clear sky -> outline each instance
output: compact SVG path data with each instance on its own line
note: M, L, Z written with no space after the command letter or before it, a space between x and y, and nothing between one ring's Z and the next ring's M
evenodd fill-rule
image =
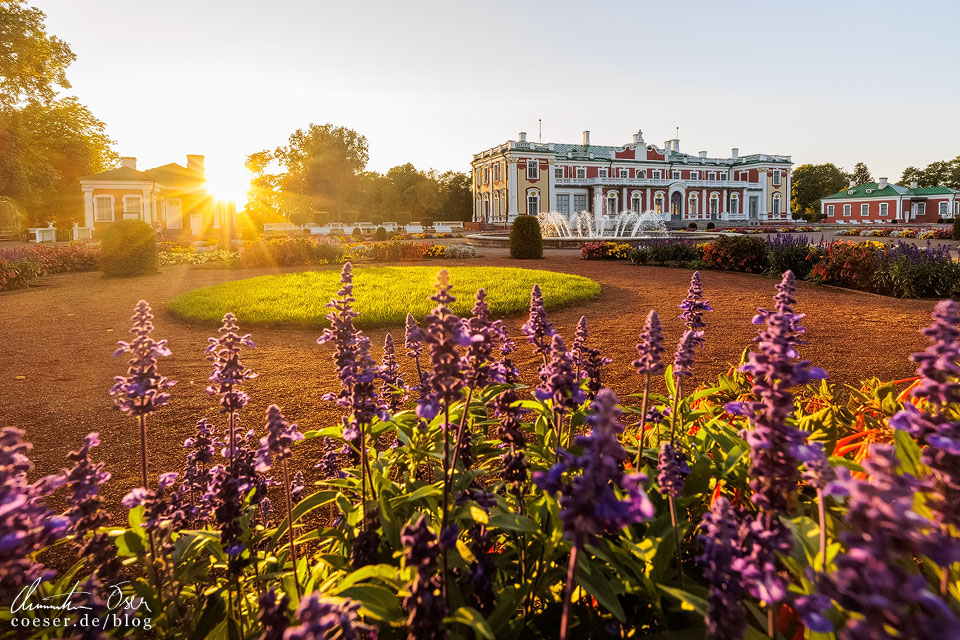
M417 1L165 0L31 0L48 14L48 30L68 41L79 58L68 72L76 95L105 121L121 155L138 156L140 169L182 159L186 153L206 154L208 171L225 183L241 179L245 154L283 144L291 132L312 122L342 124L363 133L370 141L370 168L381 171L409 160L419 168L468 170L471 154L527 132L536 141L541 117L544 141L577 142L586 128L596 144L623 144L640 127L648 143L662 144L680 126L681 151L727 155L734 145L742 153L792 154L795 163L833 162L849 170L856 161L865 161L875 176L898 178L903 168L960 155L957 28L960 23L960 2L770 1L651 2Z

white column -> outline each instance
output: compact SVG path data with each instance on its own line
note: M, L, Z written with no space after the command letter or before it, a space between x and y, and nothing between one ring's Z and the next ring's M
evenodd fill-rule
M88 228L94 228L94 209L92 188L83 188L84 200L84 226Z
M511 221L518 215L517 193L518 170L516 161L511 161L508 165L508 170L507 174L508 180L507 190L508 208L508 220Z
M151 189L147 187L142 189L141 206L141 218L148 224L153 226L153 222L151 212Z
M646 198L644 204L644 210L650 209L648 210L653 210L653 203L651 199L651 191L650 187L646 187Z
M792 197L791 184L791 175L788 170L786 181L786 214L788 219L792 219L791 202Z
M548 211L558 211L556 196L556 179L555 170L557 166L556 164L552 164L548 162L549 182L549 206Z
M761 183L762 190L761 199L758 215L758 219L765 219L768 217L767 206L768 195L767 194L767 173L765 169L758 172L758 177Z
M705 219L709 219L709 202L707 196L707 190L704 188L701 195L702 199L700 204L701 208L700 211L703 213L699 214L705 218Z

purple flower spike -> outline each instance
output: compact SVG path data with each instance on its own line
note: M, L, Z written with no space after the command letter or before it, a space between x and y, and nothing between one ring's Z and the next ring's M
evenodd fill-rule
M457 346L469 346L471 339L464 322L448 308L457 299L449 293L451 286L447 269L442 269L438 274L435 286L436 294L429 299L438 304L425 319L421 332L423 343L429 347L429 353L432 370L424 373L423 392L417 408L417 415L426 420L431 420L439 414L443 405L447 405L458 400L465 383L462 373L462 362Z
M283 640L377 640L377 629L361 621L359 610L362 603L349 599L330 599L322 597L315 592L304 597L301 601L296 613L296 620L301 624L287 628L283 636Z
M601 377L603 367L610 364L611 360L602 356L599 350L587 345L588 331L586 317L582 316L578 322L572 352L576 368L581 378L587 378L587 398L592 400L603 385Z
M682 336L678 344L674 359L674 366L673 373L676 378L681 379L685 377L689 377L693 375L692 369L694 362L694 350L696 346L702 338L702 332L698 332L691 330L687 330Z
M703 545L703 554L697 558L704 566L704 576L709 584L707 626L709 637L715 640L739 640L743 637L747 623L744 603L745 589L740 569L742 563L738 531L738 514L725 498L719 497L704 516L701 525L704 534L699 537Z
M700 272L696 270L692 276L687 296L679 306L682 312L679 318L683 320L687 329L699 333L695 337L695 346L702 347L706 344L702 332L707 326L702 317L704 312L713 310L708 300L704 300Z
M403 406L407 399L405 391L405 383L396 358L394 342L391 334L388 333L385 338L384 347L384 355L378 370L378 374L382 382L381 393L383 408L389 412L396 412Z
M166 390L177 383L159 374L157 370L158 358L172 355L164 340L157 341L150 337L153 327L151 308L146 301L140 300L132 317L133 325L130 331L135 337L130 342L118 341L119 348L113 353L114 357L124 353L130 354L129 364L126 376L117 376L109 394L114 397L115 406L129 416L148 416L169 402L170 395Z
M540 286L535 284L531 293L530 309L528 321L521 328L522 332L526 335L529 342L535 347L535 351L541 354L545 362L549 356L551 345L551 339L556 333L552 324L548 321Z
M303 434L297 430L297 425L288 423L277 405L270 405L266 412L266 423L267 435L260 439L260 446L254 470L261 473L269 470L275 463L290 457L292 453L290 448L295 442L304 439Z
M576 437L574 444L582 449L582 455L578 456L563 451L560 460L549 472L539 472L534 475L535 482L548 493L559 493L560 513L564 536L578 547L594 541L603 533L615 533L627 525L654 517L654 508L642 487L644 476L640 474L624 475L621 465L627 454L617 438L624 428L620 421L621 411L617 405L617 396L612 390L605 388L598 393L586 420L591 432ZM565 473L573 477L569 482L562 481ZM622 499L618 497L617 488L627 495Z
M496 359L495 350L499 349L501 354L509 353L513 350L502 322L491 320L485 290L481 288L477 292L474 306L470 317L465 322L470 338L461 366L469 386L477 389L492 384L505 382L508 374L505 363Z
M651 310L648 315L639 342L636 346L638 357L633 363L634 368L640 376L662 374L666 368L661 359L664 351L662 331L659 317L656 311Z
M558 335L553 335L548 364L540 369L541 384L535 391L535 396L542 401L551 400L554 410L562 414L567 412L576 410L586 399L586 395L580 386L575 373L571 356L567 351L562 338Z
M401 532L401 541L405 549L405 560L407 567L415 567L415 575L408 587L409 594L403 600L403 606L410 613L407 620L408 638L412 640L444 640L448 635L448 631L442 621L449 611L441 593L441 582L436 574L440 547L433 532L429 529L426 516L422 515L415 522L405 525Z
M220 395L221 413L233 413L241 410L249 401L248 395L240 390L239 386L247 380L253 379L258 376L243 365L240 359L241 347L255 348L249 334L240 335L236 317L231 312L224 315L218 337L211 337L206 351L208 360L213 364L213 370L209 379L211 384L205 390L212 396Z
M99 494L99 488L112 476L104 470L104 462L94 463L89 458L90 449L100 445L98 433L93 432L87 435L80 450L69 452L68 459L75 464L72 468L64 471L67 487L71 492L70 506L64 515L71 520L71 533L82 539L89 533L109 523L109 514L102 510L102 499Z
M658 458L658 483L661 494L670 497L677 498L683 490L684 478L690 471L685 454L669 442L662 442Z
M284 593L279 595L273 589L263 592L259 599L259 610L257 617L263 628L259 640L283 640L284 631L289 627L288 612L290 602L288 596Z

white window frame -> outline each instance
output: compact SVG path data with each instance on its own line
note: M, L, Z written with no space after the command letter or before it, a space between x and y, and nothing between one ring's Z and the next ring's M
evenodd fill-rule
M673 170L672 173L672 179L677 180L681 179L681 175L682 175L680 170Z
M133 216L138 219L142 217L142 195L136 194L126 194L122 197L123 207L123 217ZM131 210L127 203L134 199L138 200L135 210Z
M555 167L554 170L554 177L560 179L564 178L564 171L563 167Z
M560 193L556 195L557 201L557 211L566 215L570 214L571 201L571 197L569 193ZM563 208L560 204L562 199L566 202L566 206Z
M844 204L843 207L843 217L851 217L852 213L852 205L850 204Z
M773 186L780 186L782 181L781 170L776 168L773 172Z
M96 195L94 198L94 222L111 222L115 221L115 197L111 195ZM110 205L110 218L103 218L99 217L99 212L98 201L109 201Z
M831 205L827 205L826 209L828 218L829 217L835 217L835 205L829 204Z
M717 172L717 179L722 181L727 179L728 174L726 173L728 172Z
M717 178L717 173L715 172L709 172L708 175L708 180L715 181Z
M661 170L659 169L653 169L652 172L652 179L661 179Z
M538 180L540 176L539 159L528 159L526 167L526 174L527 180Z
M585 179L587 176L587 172L586 167L577 167L575 171L577 172L575 174L577 179Z
M713 192L709 197L709 215L719 215L719 194Z
M860 217L869 217L869 203L861 203L860 208Z
M659 192L655 194L654 201L654 211L659 214L662 214L664 210L665 198L663 192Z
M606 215L616 215L619 211L619 201L617 192L613 191L607 193L606 200ZM615 210L611 213L611 208Z
M605 178L609 177L609 172L607 168L603 167L598 169L598 177L601 178Z
M646 172L643 170L639 170L639 169L635 171L635 178L641 179L645 179L646 177Z
M501 177L501 166L499 162L493 165L494 169L493 174L494 181L496 182L500 181Z
M781 203L781 195L778 193L774 194L772 200L773 207L772 215L780 215L782 210Z
M920 216L925 215L925 202L918 202L917 205L917 215Z
M619 169L618 170L618 176L623 179L629 177L629 170L625 168L621 168Z
M889 203L883 202L879 204L879 213L880 217L886 217L889 212Z
M699 200L699 196L696 192L688 194L687 212L689 216L697 215L698 217L700 214Z
M740 212L739 202L740 198L738 193L734 193L730 195L730 212L736 214Z
M946 201L940 201L938 204L938 215L941 217L945 217L949 212L949 203Z
M537 190L531 190L527 192L527 215L535 215L540 213L540 192ZM531 207L531 203L536 200L536 207ZM532 214L531 209L536 209Z

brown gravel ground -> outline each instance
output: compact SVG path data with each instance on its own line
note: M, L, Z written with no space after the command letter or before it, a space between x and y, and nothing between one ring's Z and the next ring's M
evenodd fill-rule
M178 381L171 404L149 420L150 475L182 468L184 442L201 416L221 422L215 403L204 391L209 369L202 352L215 328L181 321L165 310L166 303L177 294L204 285L281 271L275 270L223 270L182 266L166 268L160 274L132 279L104 279L98 272L49 277L30 290L0 294L0 425L22 427L34 445L32 456L39 473L52 473L65 466L67 451L78 448L86 432L99 431L102 443L97 453L113 476L104 491L113 512L122 514L118 500L139 481L138 433L133 421L114 410L107 392L115 375L123 373L126 362L110 357L118 340L127 339L131 312L138 299L147 299L156 311L155 337L168 339L173 355L161 361L163 373ZM552 251L544 260L519 263L508 259L503 250L486 249L482 260L428 262L438 268L452 264L530 267L583 275L599 281L603 291L596 300L549 314L557 329L570 340L580 315L588 317L592 343L613 359L605 381L621 394L635 392L638 381L630 368L635 342L649 308L659 309L669 343L680 335L677 305L685 295L691 274L689 270L638 266L622 262L583 262L572 251ZM926 323L934 301L894 299L803 283L799 284L798 310L807 314L808 344L802 355L828 370L834 383L854 383L871 375L890 380L911 375L910 353L925 346L917 330ZM335 423L338 413L320 397L336 385L330 347L315 344L320 330L248 327L258 348L247 353L244 362L261 376L246 385L252 399L241 419L242 426L261 432L266 405L274 402L304 431ZM703 285L715 311L707 316L707 347L696 355L699 380L709 380L735 363L756 332L750 321L757 307L770 306L775 280L753 275L703 272ZM305 470L309 482L315 448L309 443L297 451L293 466ZM517 358L528 381L534 371L530 349L522 342ZM369 331L378 358L386 331ZM519 338L522 316L506 321L512 337ZM402 346L402 327L393 331Z

